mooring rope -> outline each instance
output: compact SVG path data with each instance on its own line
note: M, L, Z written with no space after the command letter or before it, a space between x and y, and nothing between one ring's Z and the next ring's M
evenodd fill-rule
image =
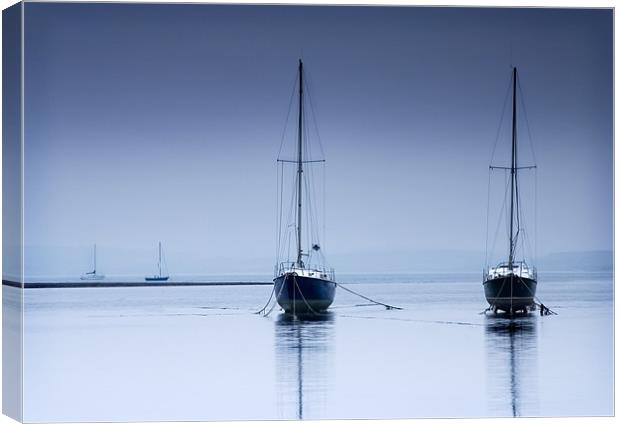
M254 312L254 314L260 314L266 310L270 303L272 298L275 291L275 284L274 282L271 293L267 302L263 308L258 311Z
M547 314L558 315L557 313L546 306L543 303L527 285L519 275L519 278L528 291L532 294L533 298L539 302L539 307L541 307L541 314L543 313Z
M303 294L302 290L299 287L296 278L296 276L293 276L293 279L295 286L298 290L302 298L302 299L310 311L314 314L319 316L324 314L314 310L308 302Z
M386 307L387 310L393 309L402 310L403 308L390 305L380 302L374 300L361 294L354 291L346 287L339 283L335 282L336 286L341 288L350 293L360 297L372 303Z
M284 282L280 287L280 289L276 295L275 300L269 311L263 314L264 317L268 316L273 310L277 304L277 299L280 295L283 289L284 285ZM256 314L260 314L264 312L271 302L272 299L275 291L275 280L274 283L269 299L263 308L255 313Z
M274 301L270 309L265 313L262 315L265 317L269 316L269 315L273 310L276 306L277 305L277 301Z

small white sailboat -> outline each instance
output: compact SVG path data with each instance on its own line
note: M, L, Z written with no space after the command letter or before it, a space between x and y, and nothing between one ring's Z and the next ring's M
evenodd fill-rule
M102 274L97 274L97 251L96 244L94 244L93 259L93 269L91 272L87 272L81 275L80 279L83 280L95 281L102 280L106 277Z
M159 242L158 247L158 259L157 264L158 270L158 274L151 276L147 276L145 277L145 281L166 281L170 278L168 274L164 275L162 272L162 249L161 242Z

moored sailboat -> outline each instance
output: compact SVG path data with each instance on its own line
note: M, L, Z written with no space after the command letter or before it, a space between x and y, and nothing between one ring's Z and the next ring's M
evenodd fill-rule
M311 255L320 256L321 246L317 243L313 243L306 253L302 247L302 228L303 194L302 189L305 181L304 164L312 162L324 162L324 160L315 161L310 158L304 158L304 102L304 78L303 63L300 59L298 69L298 101L297 156L295 161L282 160L278 159L279 162L291 162L296 164L295 196L296 210L294 226L296 243L296 254L294 260L281 262L277 265L274 280L274 290L278 304L288 313L298 314L307 313L314 313L326 310L334 300L336 287L334 270L320 263L313 263Z
M533 166L520 167L518 163L517 136L517 123L516 119L517 109L516 93L517 89L517 70L515 66L512 73L512 128L511 163L509 167L490 166L490 169L502 169L510 172L510 180L509 238L508 259L495 266L485 268L483 276L483 284L486 298L492 311L503 311L511 314L519 312L527 312L535 306L535 297L537 285L537 272L535 267L528 264L524 258L518 259L517 254L517 246L521 231L519 185L518 174L520 170L536 168Z
M93 253L93 270L89 272L87 272L81 275L80 279L83 280L96 281L103 280L106 276L102 274L97 274L97 248L96 244L94 244Z
M158 273L155 275L151 276L147 276L145 277L145 281L166 281L169 279L169 275L167 273L165 274L162 273L162 249L161 242L159 242L158 245L158 262L157 260Z

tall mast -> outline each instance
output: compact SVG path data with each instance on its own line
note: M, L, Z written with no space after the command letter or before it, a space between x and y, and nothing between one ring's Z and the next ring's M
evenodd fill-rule
M297 171L298 177L297 198L298 202L297 219L297 265L301 267L303 265L302 258L301 236L302 214L302 176L303 172L302 151L302 127L303 105L303 64L300 58L299 63L299 105L298 128L298 150Z
M161 242L159 242L158 255L158 264L159 276L161 277L162 274L161 269Z
M96 274L96 268L97 264L96 259L96 242L94 245L94 267L93 274Z
M512 147L511 176L511 192L510 215L510 237L509 244L510 242L509 257L509 267L511 270L514 259L514 250L515 244L513 238L515 192L515 188L517 176L517 160L516 141L517 137L516 130L516 95L517 73L516 66L513 69L513 83L512 128Z

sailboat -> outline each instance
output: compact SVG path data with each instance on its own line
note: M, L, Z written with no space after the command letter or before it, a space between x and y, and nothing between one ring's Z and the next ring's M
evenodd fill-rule
M96 244L94 244L93 255L93 269L91 272L87 272L81 275L80 279L83 280L88 280L93 281L102 280L106 277L102 274L97 274L97 249Z
M157 260L158 273L157 275L149 276L145 276L145 281L166 281L169 279L169 275L166 275L162 274L162 251L161 242L159 242L158 245L158 262Z
M518 259L516 255L516 249L521 230L520 223L520 204L518 174L520 170L536 168L533 166L520 167L518 163L517 148L517 123L516 119L517 107L516 97L517 85L517 70L514 66L512 74L512 132L511 163L509 167L490 166L490 169L503 169L510 172L509 246L507 261L501 262L497 265L486 269L483 275L483 283L486 299L494 312L503 311L512 314L519 312L527 312L535 306L534 300L537 286L537 273L536 268L527 264L524 258Z
M308 183L304 174L304 163L316 162L310 158L304 158L304 99L304 77L303 62L299 59L298 72L298 99L299 103L297 137L297 160L291 161L278 159L279 162L293 162L297 168L295 181L296 185L295 195L296 205L295 231L296 245L296 256L294 260L279 263L275 268L274 290L278 304L283 308L286 313L300 314L314 313L326 310L334 300L336 287L334 270L319 264L312 265L311 255L319 256L321 246L317 243L313 243L306 253L302 247L302 226L303 196L302 189L304 182ZM304 263L306 257L309 264Z

